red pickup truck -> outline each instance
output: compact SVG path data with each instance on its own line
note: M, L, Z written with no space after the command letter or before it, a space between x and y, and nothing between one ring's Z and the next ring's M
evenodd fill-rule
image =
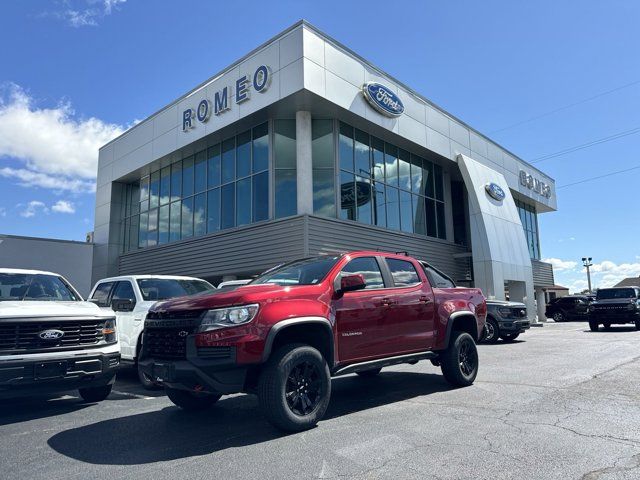
M479 289L433 287L429 281L431 267L407 255L363 251L339 255L306 258L279 266L266 272L250 283L234 290L179 298L156 303L145 320L140 366L147 375L164 386L170 401L187 410L199 410L211 406L224 394L244 392L257 394L264 414L273 424L284 430L297 431L313 427L325 414L331 395L331 377L353 373L366 377L377 375L383 367L404 363L412 364L427 359L441 368L445 378L456 387L473 384L478 370L477 342L483 330L486 317L486 300Z

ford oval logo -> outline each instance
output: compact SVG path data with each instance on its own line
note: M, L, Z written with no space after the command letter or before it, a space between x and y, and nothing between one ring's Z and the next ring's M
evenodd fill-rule
M368 82L363 85L362 89L364 96L370 105L379 112L390 117L399 117L404 111L404 106L398 95L383 85L375 82Z
M58 340L62 338L65 334L63 331L54 329L49 329L51 330L46 330L39 333L38 336L40 339L49 341Z
M500 186L495 183L490 183L485 185L485 189L489 196L498 201L501 201L505 199L506 195L504 191Z

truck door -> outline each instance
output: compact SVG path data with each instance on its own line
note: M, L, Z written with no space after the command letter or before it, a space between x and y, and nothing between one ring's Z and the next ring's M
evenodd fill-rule
M377 356L387 356L390 350L387 344L387 338L381 328L385 320L385 316L389 310L388 293L384 282L380 265L376 257L359 257L352 260L344 266L340 274L361 274L365 279L366 289L343 293L342 297L334 301L338 350L338 357L340 362L354 361L370 359Z
M434 321L435 311L435 302L434 293L425 276L420 274L417 266L411 260L387 257L385 261L393 282L393 288L389 290L389 296L393 300L384 322L385 331L391 332L390 342L394 343L395 353L400 353L423 350L433 348L435 337Z

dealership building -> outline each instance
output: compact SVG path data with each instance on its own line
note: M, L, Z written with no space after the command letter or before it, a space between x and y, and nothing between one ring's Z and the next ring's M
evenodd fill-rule
M554 180L306 22L297 23L100 149L94 236L93 281L117 274L190 274L215 281L252 276L276 264L302 257L360 249L405 251L436 266L461 284L480 287L488 297L525 301L533 320L535 297L544 311L544 288L554 285L552 265L541 262L537 215L556 210L556 193Z

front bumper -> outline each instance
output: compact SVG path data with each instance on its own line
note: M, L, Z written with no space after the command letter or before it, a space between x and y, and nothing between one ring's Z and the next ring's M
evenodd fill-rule
M600 324L606 323L613 324L634 324L636 321L640 321L640 314L633 311L613 315L604 313L594 312L588 315L589 321L597 322Z
M500 332L503 333L521 333L530 328L530 321L526 319L520 320L507 320L503 319L499 324Z
M0 357L0 399L43 394L48 394L83 388L97 387L112 384L115 380L115 375L120 363L119 345L115 344L104 348L40 354L29 354Z
M156 358L147 356L143 347L142 355L138 362L139 368L156 383L172 388L193 391L226 394L237 393L243 391L247 374L248 367L238 365L236 361L236 348L231 346L217 347L196 347L194 337L187 338L186 354L184 358Z

